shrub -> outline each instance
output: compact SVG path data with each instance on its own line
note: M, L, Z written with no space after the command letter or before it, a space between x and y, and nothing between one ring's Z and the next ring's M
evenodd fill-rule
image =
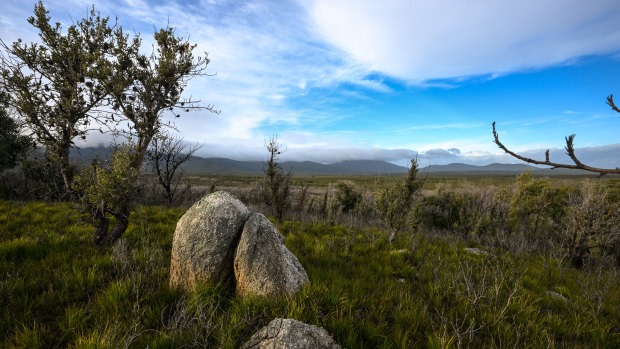
M394 239L399 231L405 227L407 219L411 210L415 194L422 188L424 181L417 178L418 170L418 165L417 160L413 157L407 177L396 181L382 190L375 200L375 205L380 214L383 221L387 224L391 231L389 238L390 243Z
M615 260L611 262L620 266L620 228L620 203L614 199L608 190L591 180L585 180L578 189L570 193L568 200L567 214L561 228L561 242L567 257L574 267L582 268L587 257L600 260L610 257Z
M539 231L550 231L554 225L560 221L565 213L566 204L568 189L564 187L562 188L552 188L547 181L533 178L529 170L517 178L517 188L510 205L509 222L509 226L512 231L518 231L523 232L530 237L538 239L538 235Z
M441 189L436 194L425 196L416 207L414 213L420 224L427 229L438 229L451 232L463 237L474 237L491 236L505 227L506 223L507 208L497 198L494 190L488 188L480 191L468 190L457 191Z
M346 213L352 210L360 203L362 199L362 195L355 186L352 182L347 181L343 181L336 184L336 199L339 206L341 212Z
M83 207L92 214L93 220L96 226L95 242L98 247L109 246L117 240L127 228L130 210L130 204L135 200L137 176L139 172L132 163L132 147L128 145L122 145L112 156L108 163L102 166L95 160L92 165L84 169L75 179L73 187L75 191L79 193ZM109 221L108 215L112 215L116 220L116 224L112 232L108 235Z

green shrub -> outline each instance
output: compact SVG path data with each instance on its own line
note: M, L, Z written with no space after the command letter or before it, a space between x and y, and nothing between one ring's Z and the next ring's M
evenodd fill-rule
M336 199L339 206L341 212L346 213L353 210L360 203L362 199L362 194L357 190L352 182L343 181L336 184Z
M529 170L517 178L517 187L510 205L509 220L509 227L514 231L522 232L532 238L538 239L541 231L543 235L551 230L554 225L558 224L565 214L566 203L568 191L566 187L557 188L551 187L549 183L543 180L533 178Z
M497 199L495 191L489 188L477 191L471 190L449 190L441 189L437 193L425 196L420 203L416 205L415 212L416 218L425 229L437 229L451 232L463 237L471 237L492 236L506 227L507 206Z
M375 198L375 206L379 213L382 219L392 231L389 237L390 242L394 239L399 231L405 227L411 211L414 200L414 195L423 187L424 180L417 178L418 172L418 165L417 160L413 157L407 177L397 180L393 183L382 190L379 195Z

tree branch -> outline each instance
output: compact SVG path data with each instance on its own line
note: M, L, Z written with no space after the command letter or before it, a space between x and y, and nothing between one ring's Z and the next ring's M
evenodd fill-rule
M510 150L500 142L495 126L495 122L493 122L493 134L495 139L494 142L503 150L510 155L518 159L529 163L552 166L554 168L558 168L579 169L592 172L599 173L600 177L606 174L620 174L620 168L616 167L615 169L608 169L592 167L584 164L575 156L573 143L575 136L575 134L565 137L566 145L565 149L567 154L575 164L574 165L551 162L549 158L549 149L545 153L545 161L536 160L522 156ZM608 103L614 104L613 103L612 95L608 99ZM616 106L612 106L613 109Z
M612 94L607 97L607 104L614 110L619 113L620 113L620 109L616 106L613 100L613 94Z

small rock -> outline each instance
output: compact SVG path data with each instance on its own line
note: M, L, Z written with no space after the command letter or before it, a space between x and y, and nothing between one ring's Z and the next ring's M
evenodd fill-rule
M557 292L553 291L547 291L546 294L551 298L561 300L568 303L568 299L561 294Z
M284 238L267 218L261 214L255 213L246 222L238 244L234 259L234 274L237 282L236 291L237 295L275 296L283 294L292 295L298 291L301 287L309 282L307 274L297 259L284 245Z
M479 255L489 255L489 252L476 248L464 248L464 251L470 253L470 254Z
M241 347L244 349L256 348L263 349L337 349L341 347L333 341L333 339L326 330L313 325L309 325L293 319L284 319L278 318L271 321L268 325L257 332Z
M399 278L396 280L398 283L405 284L406 282L407 281L403 278Z

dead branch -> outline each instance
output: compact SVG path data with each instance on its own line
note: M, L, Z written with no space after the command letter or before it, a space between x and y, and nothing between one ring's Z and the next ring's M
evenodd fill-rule
M619 113L620 113L620 109L616 106L613 100L613 94L611 94L611 95L607 97L607 104L614 110Z
M522 156L510 150L500 142L495 126L495 122L493 122L493 134L495 139L494 142L503 150L510 155L518 159L529 163L552 166L553 169L558 168L579 169L597 173L601 176L608 174L620 174L620 168L616 167L615 169L608 169L593 167L583 164L575 155L573 142L575 137L575 134L565 137L566 143L566 148L565 146L566 153L574 163L574 165L551 162L549 156L549 150L546 150L545 155L545 161L536 160ZM608 98L608 104L616 111L620 112L613 102L613 97L611 94Z

